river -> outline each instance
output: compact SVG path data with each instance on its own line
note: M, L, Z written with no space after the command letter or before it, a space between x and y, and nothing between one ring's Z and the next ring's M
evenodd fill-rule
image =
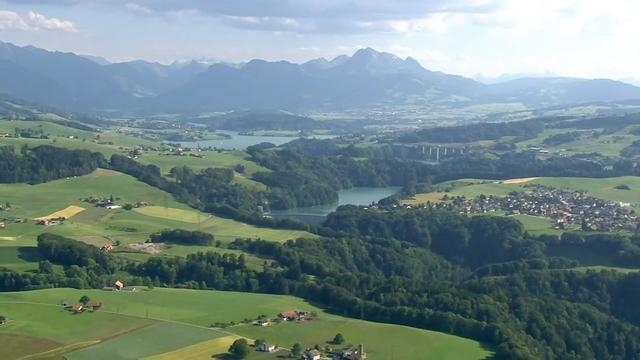
M338 203L326 205L320 205L316 206L295 208L284 210L275 210L270 213L271 216L278 217L287 217L299 220L315 223L319 223L330 213L334 211L341 205L360 205L365 206L390 196L400 191L401 187L353 187L353 188L341 190L338 193L339 199Z

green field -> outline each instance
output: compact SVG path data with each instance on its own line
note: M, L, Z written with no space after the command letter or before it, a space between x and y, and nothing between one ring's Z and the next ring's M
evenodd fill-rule
M245 166L247 175L259 171L269 171L253 162L246 160L247 154L242 151L224 151L220 152L212 151L202 151L197 154L205 157L183 156L178 156L170 153L154 152L148 152L141 155L138 161L148 164L153 164L159 167L163 173L168 173L173 167L182 166L187 166L195 170L200 170L208 168L233 168L238 164Z
M161 322L137 331L124 336L120 336L91 347L74 352L64 356L69 360L119 359L135 359L163 353L195 344L202 341L218 338L227 335L213 329L192 326L166 322Z
M576 140L558 145L552 146L545 145L543 142L546 138L553 135L571 132L579 130L577 129L547 129L534 138L523 141L516 144L519 150L525 149L530 146L541 146L553 153L562 153L568 155L597 152L602 155L615 157L619 156L621 150L640 138L634 135L630 135L626 129L610 134L602 135L596 138L591 136L592 131L588 130Z
M393 325L368 322L331 315L300 299L289 296L228 292L156 288L148 291L132 292L108 292L97 290L53 289L0 294L0 309L10 320L6 326L0 327L0 342L3 335L21 335L52 342L49 346L73 344L89 340L103 340L100 344L71 353L69 359L131 358L175 350L221 336L234 335L265 339L269 342L287 348L298 341L304 346L323 345L339 332L345 335L348 344L364 343L372 359L415 359L416 354L432 359L484 359L491 353L475 341L441 333ZM263 314L273 317L280 312L293 309L317 312L318 319L301 323L287 322L265 327L243 324L227 327L222 330L208 329L211 324L220 323L241 322L245 319L253 319ZM102 309L95 312L72 315L56 306L61 299L76 299L85 294L104 303ZM275 358L253 354L249 359ZM127 337L116 337L126 331ZM12 349L23 353L25 349ZM121 357L112 354L126 354Z

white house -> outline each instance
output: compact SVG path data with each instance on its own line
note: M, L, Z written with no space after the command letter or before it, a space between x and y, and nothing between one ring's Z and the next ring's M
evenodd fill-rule
M262 352L273 352L276 350L276 346L274 345L269 344L265 343L263 343L259 345L257 349Z

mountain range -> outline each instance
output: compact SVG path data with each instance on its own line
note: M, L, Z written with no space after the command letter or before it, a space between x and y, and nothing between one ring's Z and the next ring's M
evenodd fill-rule
M166 65L138 60L113 64L100 57L48 51L30 46L21 47L0 41L0 94L73 111L172 113L192 113L238 109L257 109L316 110L331 111L379 106L462 106L487 103L505 102L520 103L531 108L593 102L610 102L640 98L640 88L623 82L605 79L586 79L555 77L533 78L519 78L498 83L486 84L464 77L425 69L414 58L403 59L394 55L368 48L359 50L351 56L339 56L332 60L318 59L299 64L284 61L270 62L262 60L254 60L241 64L213 63L195 61Z

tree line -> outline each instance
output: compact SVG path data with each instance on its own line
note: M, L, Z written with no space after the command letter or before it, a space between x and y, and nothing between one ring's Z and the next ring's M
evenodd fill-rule
M16 153L14 146L0 146L0 183L23 183L36 184L67 177L85 175L91 173L99 167L105 167L107 163L101 153L84 150L71 150L48 145L43 145L31 148L25 145L20 148L20 152Z

